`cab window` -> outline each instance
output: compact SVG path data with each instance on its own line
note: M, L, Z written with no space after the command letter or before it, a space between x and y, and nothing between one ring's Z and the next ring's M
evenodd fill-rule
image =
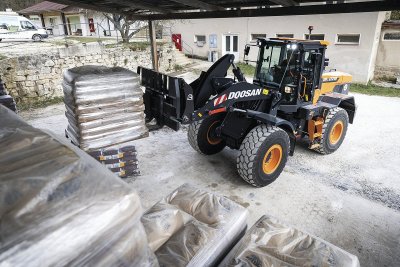
M28 21L20 21L21 28L25 30L31 30L36 29L34 25Z

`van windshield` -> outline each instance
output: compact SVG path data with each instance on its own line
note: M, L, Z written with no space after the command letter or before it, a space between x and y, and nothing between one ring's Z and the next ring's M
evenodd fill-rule
M19 27L18 18L17 16L0 16L0 23L1 27L0 28L1 30L5 30L11 32L13 32L18 31Z

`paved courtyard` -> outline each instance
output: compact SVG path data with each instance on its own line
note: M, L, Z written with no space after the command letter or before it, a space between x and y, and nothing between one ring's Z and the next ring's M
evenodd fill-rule
M359 108L354 124L350 126L345 140L340 149L331 155L323 156L308 150L304 144L298 144L294 156L289 158L287 165L280 177L272 185L262 188L255 188L242 181L236 170L236 159L237 151L226 149L215 156L203 156L195 152L188 143L186 129L175 132L166 128L150 133L150 137L136 141L139 157L141 176L127 179L128 183L139 192L144 207L148 208L161 198L180 185L187 182L226 196L247 207L250 213L249 225L253 224L260 216L267 213L318 236L358 256L362 266L398 266L400 258L400 121L398 117L400 113L400 98L390 98L355 94L356 100ZM60 104L20 114L32 125L52 131L63 136L67 123L64 113L64 106Z

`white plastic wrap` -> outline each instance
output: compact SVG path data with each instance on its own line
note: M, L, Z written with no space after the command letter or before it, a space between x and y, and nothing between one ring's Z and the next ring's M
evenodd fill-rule
M314 266L329 267L337 266L344 267L359 267L360 265L357 257L321 239L290 226L285 225L276 219L268 216L263 216L255 223L235 247L231 251L219 266L249 266L260 267L301 266L311 267Z
M149 245L156 255L160 266L214 266L235 243L240 237L246 228L247 210L243 207L228 199L191 186L185 183L164 199L145 212L142 218L142 222L145 228L148 238Z
M142 213L139 196L129 186L84 152L59 138L46 133L27 124L10 110L0 106L0 217L0 266L158 266L156 258L148 246L146 235L140 220Z
M64 92L64 100L66 107L66 116L69 122L67 129L67 135L75 144L80 146L84 151L90 151L123 143L148 136L148 131L145 125L144 117L143 92L139 85L139 75L133 72L119 67L110 68L101 66L84 66L71 69L64 72L63 90Z

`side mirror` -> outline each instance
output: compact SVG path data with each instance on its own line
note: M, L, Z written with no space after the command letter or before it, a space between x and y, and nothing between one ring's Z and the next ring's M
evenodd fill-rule
M330 66L329 65L329 58L325 58L324 63L324 67Z
M250 47L251 46L246 45L244 51L244 55L247 56L249 55Z
M317 53L312 53L311 56L311 60L312 64L315 64L321 59L322 55L323 54Z

